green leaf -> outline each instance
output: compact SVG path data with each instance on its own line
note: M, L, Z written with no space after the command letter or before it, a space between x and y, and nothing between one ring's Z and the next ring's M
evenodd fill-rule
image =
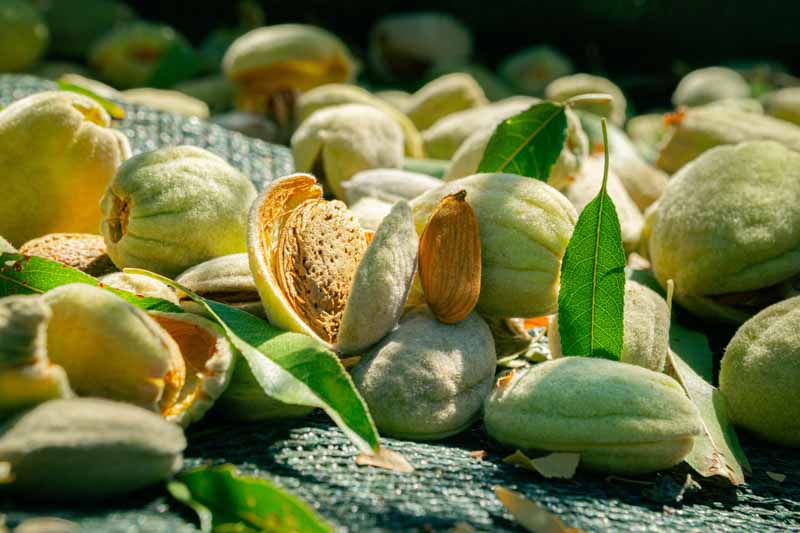
M173 312L184 312L181 308L170 302L162 299L138 295L106 286L95 278L76 269L52 260L35 256L28 256L16 253L12 254L5 253L0 255L0 297L16 294L41 294L61 285L72 283L82 283L106 289L116 294L139 308L146 310Z
M321 519L307 503L264 478L240 475L232 465L224 465L217 467L202 467L180 474L175 482L168 483L167 488L174 498L192 508L198 515L202 532L214 531L297 532L330 532L334 529Z
M558 320L563 354L567 355L601 357L616 360L620 359L623 342L623 318L625 275L625 254L623 249L619 222L614 205L606 190L608 175L608 148L606 143L603 182L600 192L584 209L579 218L563 259L561 273L561 284L558 303Z
M670 349L680 356L691 368L709 384L713 382L713 354L710 348L708 340L705 334L688 328L681 324L679 312L673 306L669 335L669 341ZM631 269L628 273L628 278L647 286L665 297L665 292L650 271Z
M751 472L750 466L727 414L727 404L721 392L702 378L678 355L671 351L668 354L668 370L683 386L692 402L697 406L704 425L703 435L696 437L693 450L686 459L687 463L701 475L706 477L721 476L727 479L734 485L744 484L744 472Z
M125 118L126 114L124 109L119 105L107 99L102 97L87 89L64 81L58 81L57 83L60 90L72 92L86 96L92 99L101 105L109 114L113 119L121 120Z
M322 408L358 448L362 453L380 453L379 436L365 403L357 391L350 377L337 356L318 341L308 336L279 329L248 313L223 304L202 298L186 288L165 277L146 271L126 268L126 272L148 275L181 291L203 307L225 330L229 339L247 362L256 380L268 396L288 404L303 405Z
M203 69L203 65L202 61L190 45L184 42L177 41L165 51L165 52L160 58L155 68L146 85L150 87L159 88L168 88L172 87L179 82L189 79L200 73Z
M543 102L534 105L522 112L507 119L498 125L488 144L478 169L479 173L490 173L505 172L530 177L547 182L552 168L562 151L567 135L567 124L565 108L561 103Z

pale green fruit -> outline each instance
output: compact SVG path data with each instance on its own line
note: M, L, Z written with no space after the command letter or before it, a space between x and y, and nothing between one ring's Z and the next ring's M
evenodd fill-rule
M488 101L481 87L473 77L464 73L454 73L441 76L429 82L413 94L404 110L406 114L420 131L426 129L445 116L463 110L486 105Z
M628 136L642 157L647 163L652 164L656 161L658 155L659 147L666 134L667 130L663 114L657 113L648 113L650 114L639 115L628 120L625 130Z
M150 276L124 272L115 272L100 277L99 281L106 286L125 291L138 295L162 299L178 305L178 298L173 289L166 284Z
M146 269L168 276L174 276L190 267L215 257L247 251L245 229L249 209L256 195L255 188L247 178L219 157L200 148L189 146L164 148L135 156L121 166L101 202L103 216L102 231L111 258L119 268L133 267Z
M0 72L18 71L23 70L33 65L41 56L45 50L49 40L49 29L32 5L27 0L0 0Z
M589 357L567 357L541 363L518 372L509 381L500 383L484 405L484 422L489 435L500 442L524 450L533 450L580 453L580 465L587 469L606 473L637 474L666 469L682 461L692 450L695 437L702 433L703 424L698 411L678 382L666 375L629 364Z
M767 114L780 119L800 125L800 87L791 87L778 90L765 94L761 99Z
M504 60L499 69L500 75L516 90L523 94L534 96L543 96L546 86L554 80L570 74L574 71L574 67L570 59L557 50L547 46L535 46L516 53Z
M476 213L480 231L482 268L481 289L477 310L486 315L498 317L535 317L553 313L556 309L561 260L577 220L577 213L567 198L550 186L538 180L510 174L478 174L449 182L412 200L416 228L420 234L441 199L462 190L466 191L466 200Z
M619 87L607 78L581 73L561 77L551 82L545 89L545 99L562 102L578 95L602 93L612 96L611 102L578 102L573 105L574 109L587 111L606 118L615 125L621 126L625 122L627 102L623 93Z
M412 12L399 14L387 15L377 22L370 32L368 53L371 66L384 79L420 79L429 71L448 66L459 66L467 63L472 53L473 41L471 31L462 23L447 13L433 12Z
M494 127L498 123L525 110L540 100L525 96L514 96L486 105L449 114L421 133L427 157L445 160L451 159L462 143L476 131Z
M14 478L5 488L17 496L54 502L71 502L84 503L118 496L167 480L180 469L186 440L180 428L155 414L135 406L101 399L81 398L48 401L8 422L0 431L0 463L8 463Z
M442 181L429 175L398 169L372 169L357 173L351 179L344 183L345 195L348 204L353 204L365 198L371 198L392 204L400 200L411 200L424 193L441 185Z
M721 363L720 378L720 390L727 400L732 421L737 425L755 433L769 441L786 446L800 448L800 420L797 415L800 411L800 357L800 297L794 297L768 307L743 324L728 345Z
M769 140L777 142L794 151L800 151L800 127L792 123L769 116L742 110L716 106L702 106L678 111L670 121L671 126L661 146L656 165L665 172L674 173L706 151L721 145L731 145L748 141Z
M410 118L406 116L403 112L362 88L354 85L344 84L326 84L312 89L304 93L298 98L295 112L297 120L301 123L316 111L324 108L346 104L362 104L374 107L390 115L402 129L404 137L404 152L407 157L418 158L424 157L424 150L420 133Z
M691 71L681 79L672 96L672 103L676 106L698 106L729 98L745 98L750 96L750 87L746 80L737 72L731 69L723 67L708 67Z
M668 181L668 175L664 172L647 163L639 154L633 142L622 129L612 124L607 124L607 131L610 169L618 176L631 198L641 210L645 210L663 194ZM600 117L584 111L579 111L575 113L580 117L582 128L586 132L593 153L603 153L603 136Z
M45 293L45 300L52 310L52 317L47 328L47 352L52 362L63 366L77 395L101 397L134 404L156 412L165 413L174 406L185 381L186 367L179 347L166 331L144 312L109 291L85 284L66 284Z
M405 315L399 326L365 356L352 371L353 381L365 400L380 432L388 436L417 440L439 439L462 431L479 417L482 403L491 390L496 364L494 341L486 323L474 312L457 324L449 325L439 322L426 308L416 308Z
M343 184L358 172L374 168L400 168L403 163L404 139L401 128L389 114L375 107L362 104L347 104L320 109L311 114L300 126L292 136L291 145L297 172L313 172L340 200L345 198Z
M207 104L203 101L178 91L149 88L137 88L124 91L120 94L125 101L184 116L205 119L209 117L209 109Z
M147 85L165 54L172 48L182 47L190 51L191 47L184 37L167 25L144 22L132 22L113 29L94 43L89 56L89 64L103 79L119 89L138 87Z
M128 5L118 0L52 0L36 1L37 5L41 6L46 21L50 29L52 40L52 47L58 54L78 60L85 60L91 46L98 38L117 26L129 23L135 19L136 15Z
M620 361L658 372L663 372L669 345L670 311L664 299L651 289L628 279L625 285L624 305L623 344ZM558 315L554 315L549 321L548 334L548 342L553 358L563 357L558 326Z
M335 35L317 26L301 24L278 24L256 28L236 39L226 51L223 61L224 74L237 85L236 106L238 110L259 113L266 113L272 104L283 101L275 96L283 92L293 93L306 91L318 86L331 83L347 83L356 75L357 65L346 45Z
M675 299L695 315L741 324L762 308L783 298L791 291L791 284L800 274L800 186L800 155L772 141L754 141L731 146L721 146L708 151L686 166L672 178L655 211L648 216L649 236L648 251L655 276L663 287L671 278L675 284Z
M42 235L61 232L97 233L102 218L98 203L118 167L130 154L129 142L121 133L111 128L111 118L105 110L92 99L70 92L43 92L19 100L0 111L0 179L3 183L3 193L0 197L0 233L17 246Z

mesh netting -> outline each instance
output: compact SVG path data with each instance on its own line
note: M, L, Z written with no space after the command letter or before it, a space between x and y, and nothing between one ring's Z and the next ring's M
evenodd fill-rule
M402 453L417 469L409 475L354 465L356 451L339 430L318 413L299 421L233 425L211 416L188 430L187 465L233 463L246 473L264 475L286 487L314 506L320 514L344 531L399 530L443 531L463 521L482 531L520 530L494 496L493 487L498 484L520 491L558 515L566 524L588 530L655 531L659 530L770 531L800 530L800 453L768 445L743 436L743 444L754 470L747 485L735 489L722 480L697 479L703 490L686 493L679 503L674 496L690 471L685 464L666 472L629 479L617 479L581 473L572 480L549 480L501 462L510 451L490 443L479 424L460 435L441 442L425 444L384 439L384 445ZM285 148L269 145L194 119L186 119L136 106L126 106L129 116L119 124L137 152L171 144L193 144L209 149L233 163L259 184L292 170L291 156ZM83 508L64 508L0 501L0 511L11 526L33 516L58 516L78 522L84 530L95 532L168 532L197 531L191 515L165 497L158 488L127 497L124 501ZM27 77L0 76L0 105L35 91L53 88L53 84ZM782 483L771 478L767 472L787 475Z

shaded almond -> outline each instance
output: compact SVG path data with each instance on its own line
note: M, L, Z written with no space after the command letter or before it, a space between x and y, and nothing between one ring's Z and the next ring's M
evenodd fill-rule
M47 258L70 266L93 276L101 276L117 270L106 252L106 246L102 236L82 233L52 233L29 241L22 245L19 251L23 254Z
M466 192L462 190L443 198L431 216L421 236L419 254L419 276L427 304L435 316L442 322L450 324L457 323L468 315L474 308L480 295L481 275L481 251L478 221L473 210L466 200Z

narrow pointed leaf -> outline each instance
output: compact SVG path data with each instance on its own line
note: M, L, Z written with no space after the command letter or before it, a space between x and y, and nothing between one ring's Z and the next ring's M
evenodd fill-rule
M726 402L720 391L708 383L695 372L690 365L671 350L668 354L668 370L683 386L692 402L697 406L704 424L704 434L696 438L693 450L686 459L687 463L700 474L706 477L721 476L727 479L734 485L744 484L744 472L750 472L750 466L727 414Z
M380 449L379 436L366 405L337 356L318 341L308 336L279 329L250 314L232 307L200 297L188 289L162 276L146 271L126 268L126 272L145 274L158 279L183 292L200 305L224 328L230 341L247 362L254 377L267 395L284 403L322 408L357 447L363 453L377 453Z
M332 532L333 528L322 520L307 503L264 478L239 474L231 464L212 468L202 467L180 474L177 481L169 484L168 489L174 498L192 508L198 515L202 532L224 530L266 532L299 531L312 533Z
M114 102L102 97L87 89L64 81L58 81L57 83L60 90L65 91L72 92L86 96L94 100L104 108L112 118L119 120L124 119L126 115L124 109L119 105Z
M501 172L526 176L546 182L554 165L562 151L567 135L567 124L565 108L561 103L543 102L534 105L522 112L501 122L495 130L485 150L478 172L496 173Z
M603 184L599 193L582 211L563 258L558 306L559 330L564 355L601 357L616 360L620 359L623 342L623 317L625 274L625 255L622 244L620 226L615 207L606 190L608 170L608 151L606 146L606 161Z
M78 270L55 261L40 257L6 253L0 255L0 297L16 294L41 294L61 285L72 283L82 283L106 289L114 293L138 307L147 310L170 312L184 312L181 308L168 301L157 298L148 297L108 287L95 278Z

